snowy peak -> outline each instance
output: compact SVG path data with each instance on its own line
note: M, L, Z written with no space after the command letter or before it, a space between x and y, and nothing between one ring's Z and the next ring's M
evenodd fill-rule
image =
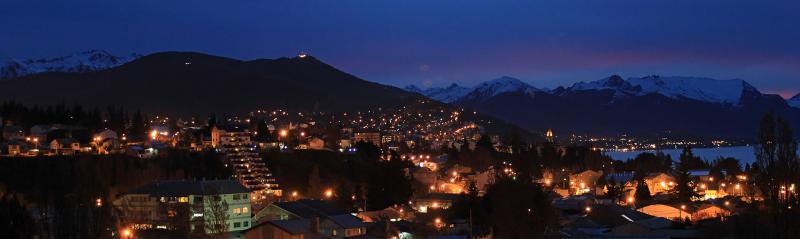
M615 96L637 95L637 96L654 93L677 99L684 98L707 102L738 105L744 95L760 95L757 89L748 83L740 79L724 80L717 80L708 78L694 77L662 77L658 76L632 77L625 80L616 75L600 80L586 83L586 82L575 83L569 90L612 90L616 91Z
M422 94L428 97L442 102L449 103L464 99L481 101L504 93L513 92L523 92L528 93L537 92L542 91L525 83L518 79L512 77L504 76L503 77L481 83L471 88L464 87L456 84L452 84L447 87L436 87L425 89L424 90L414 85L409 85L403 88L407 91Z
M404 87L403 89L407 91L420 94L424 94L423 90L415 85L411 84Z
M800 108L800 93L798 93L798 94L791 98L787 100L787 104L795 108Z
M634 93L642 90L641 88L632 86L631 83L625 80L621 77L617 75L613 75L611 76L600 80L589 82L582 82L576 83L568 90L604 90L608 89L613 90L624 91L630 93Z
M15 59L0 60L0 79L10 79L45 72L87 72L103 70L118 66L139 58L141 56L133 54L129 56L121 57L115 56L101 50L90 50L71 55L53 58L24 60L13 60Z
M463 99L482 101L501 94L511 92L517 92L532 93L542 91L525 83L518 79L506 76L481 83L474 87Z
M456 101L464 96L469 93L470 89L453 83L447 87L436 87L430 88L423 90L418 87L414 85L410 85L403 88L407 91L418 93L426 96L430 98L441 102L450 103Z

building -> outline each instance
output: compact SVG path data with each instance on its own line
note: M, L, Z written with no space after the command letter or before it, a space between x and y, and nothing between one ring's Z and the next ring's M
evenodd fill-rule
M304 225L309 225L309 233L317 234L322 238L349 238L358 237L366 235L366 229L367 225L355 216L344 210L335 206L328 202L319 200L300 200L289 202L277 202L270 205L257 213L255 218L258 223L258 228L247 232L247 235L255 234L262 235L268 235L271 229L273 235L285 235L289 234L296 235L307 233L302 227ZM296 225L301 228L293 232L289 230L276 230L274 226L262 226L262 224L274 224L278 226L284 222L275 222L277 221L297 221ZM282 238L280 237L254 237L257 238ZM299 236L290 238L310 238L306 236L300 237ZM304 220L308 221L308 224L303 223Z
M25 134L24 136L23 128L18 126L6 126L2 128L2 138L8 141L15 140L21 140L25 139Z
M222 228L229 233L231 238L242 238L244 231L251 227L251 221L250 190L234 180L213 180L209 181L154 181L131 191L113 202L114 213L128 223L128 225L118 225L135 230L161 229L172 230L178 228L178 221L191 221L190 230L196 230L201 224L208 234L213 232L216 215L226 215L224 225L218 224ZM227 208L220 206L226 204Z
M639 211L656 217L666 218L671 220L686 219L697 221L712 218L727 216L731 214L730 210L711 204L702 204L698 206L692 205L682 205L660 204L653 204L640 208Z
M315 225L311 220L305 219L295 219L291 220L273 220L264 222L253 227L245 232L245 238L250 239L310 239L323 238L320 234L314 231Z
M579 173L573 174L569 176L570 185L570 189L571 193L576 195L580 195L588 193L594 193L596 187L596 183L603 173L602 171L586 170Z
M257 199L263 199L270 195L274 195L281 196L281 191L277 183L263 161L255 143L251 139L251 132L243 125L220 125L212 128L211 133L211 145L224 155L227 167L232 167L234 174L239 182L254 192L253 196Z
M661 193L666 193L673 189L675 185L675 181L676 179L672 176L665 173L657 173L646 176L644 179L652 196Z
M413 199L413 206L415 210L421 213L426 213L430 209L448 209L452 204L460 196L459 194L439 193L430 193L430 194Z
M371 143L377 146L381 146L381 136L379 132L360 132L354 134L354 142L362 142L360 141Z
M71 155L81 150L81 144L77 140L69 138L61 138L51 141L50 146L52 154Z

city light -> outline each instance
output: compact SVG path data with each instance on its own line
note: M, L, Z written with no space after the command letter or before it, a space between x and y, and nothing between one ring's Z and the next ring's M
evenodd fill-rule
M327 198L331 198L333 195L333 191L330 189L329 189L325 191L325 197Z

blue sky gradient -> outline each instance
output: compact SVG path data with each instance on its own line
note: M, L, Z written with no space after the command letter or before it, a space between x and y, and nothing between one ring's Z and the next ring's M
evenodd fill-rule
M237 1L69 0L5 0L0 2L0 57L33 58L65 55L90 49L103 49L115 54L139 53L144 54L167 50L194 51L243 59L274 58L307 52L341 69L368 80L400 86L410 84L439 86L455 82L467 86L504 75L516 77L538 87L551 87L599 79L615 73L623 76L664 75L700 76L721 79L742 78L765 92L778 93L788 97L800 91L800 1L681 1L616 0L612 1L466 1L462 0L348 1Z

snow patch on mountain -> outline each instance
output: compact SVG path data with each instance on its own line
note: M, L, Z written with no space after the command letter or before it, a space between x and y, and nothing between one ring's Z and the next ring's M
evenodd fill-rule
M601 80L590 82L578 82L567 90L616 90L615 96L635 95L638 96L654 93L660 94L672 98L686 98L706 102L739 105L742 96L745 92L760 93L750 84L740 79L724 80L717 80L709 78L693 77L662 77L658 76L636 77L632 77L624 80L620 77L615 75Z
M450 103L455 101L463 97L470 92L470 88L463 87L454 83L446 87L434 87L423 90L418 87L414 85L410 85L403 88L408 91L418 93L426 96L430 98L441 102Z
M473 100L482 101L504 93L515 92L523 92L527 94L532 94L536 92L542 91L518 79L506 76L481 83L471 89L469 93L462 98L466 100Z
M139 58L141 56L134 54L122 57L112 55L107 52L100 50L91 50L67 56L53 58L41 59L20 60L10 59L0 60L0 79L10 79L45 72L87 72L103 70L118 66Z

